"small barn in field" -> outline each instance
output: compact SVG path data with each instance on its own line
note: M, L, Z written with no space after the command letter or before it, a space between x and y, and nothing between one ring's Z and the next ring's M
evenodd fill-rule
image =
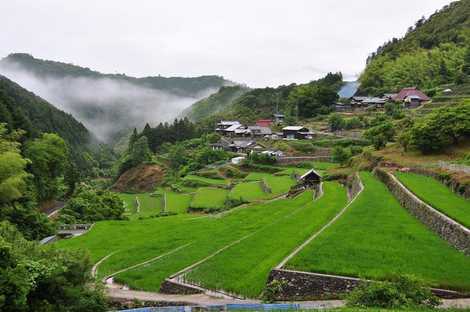
M321 175L313 169L311 169L303 175L298 179L298 183L306 188L311 188L317 186L321 181Z

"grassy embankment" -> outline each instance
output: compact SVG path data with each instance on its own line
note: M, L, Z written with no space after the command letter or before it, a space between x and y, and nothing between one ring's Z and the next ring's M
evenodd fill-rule
M433 178L422 175L411 173L396 172L395 174L400 181L411 191L421 199L433 207L470 229L470 201L456 194L443 184Z
M297 256L287 264L288 268L306 271L361 277L380 280L385 280L393 274L406 274L413 275L421 279L430 286L470 291L470 258L456 250L428 229L399 205L398 201L388 192L387 188L370 173L361 173L361 178L365 186L365 190L338 221L329 228L310 244Z

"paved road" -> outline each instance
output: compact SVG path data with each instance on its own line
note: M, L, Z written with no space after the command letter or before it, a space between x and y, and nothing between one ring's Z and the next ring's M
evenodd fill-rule
M173 295L156 293L140 291L126 290L120 288L108 287L106 290L109 297L113 299L120 299L131 300L136 299L142 301L167 302L178 304L195 305L201 306L233 304L255 304L262 302L259 300L245 300L221 298L212 297L204 294L188 295ZM336 308L344 306L344 301L338 300L329 300L325 301L315 301L295 302L300 304L302 308L318 308L316 309L325 308Z
M191 305L204 306L213 305L236 304L251 304L262 303L258 300L247 300L220 298L209 296L205 294L187 295L173 295L150 292L122 289L120 285L112 284L114 285L107 285L106 291L108 296L113 299L128 300L136 299L142 301L165 302L181 305ZM345 306L345 301L339 300L320 300L318 301L302 301L292 302L299 304L301 309L332 309ZM467 299L458 299L444 300L440 307L441 308L449 308L470 309L470 298Z
M65 206L65 202L60 201L56 201L55 205L43 211L48 217L48 218L52 218Z

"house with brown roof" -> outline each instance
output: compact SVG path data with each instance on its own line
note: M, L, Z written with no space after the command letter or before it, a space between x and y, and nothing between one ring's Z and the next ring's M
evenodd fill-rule
M406 88L402 89L399 93L395 95L392 99L397 102L403 102L406 107L410 108L414 108L419 106L424 102L430 101L430 98L425 94L421 91L415 87L410 87L412 88Z

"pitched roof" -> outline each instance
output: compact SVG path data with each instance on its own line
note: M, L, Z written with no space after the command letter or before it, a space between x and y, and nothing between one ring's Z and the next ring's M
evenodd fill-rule
M232 132L236 130L241 127L241 124L234 124L232 125L223 131Z
M418 90L416 87L413 87L409 88L405 88L400 91L397 95L393 97L393 100L398 101L402 101L406 99L407 97L414 96L418 97L423 101L429 101L430 99L429 97L425 95L422 91Z
M281 130L294 131L299 131L305 129L307 129L301 126L288 126L286 127L285 127Z
M248 129L252 131L253 132L258 132L265 135L269 135L272 134L272 130L268 127L256 126L248 126Z
M223 120L219 122L218 125L228 126L235 125L240 125L240 122L238 121L223 121Z
M321 176L318 172L313 169L310 170L300 177L299 180L303 180L304 179L308 176L313 173L314 174L321 178Z

